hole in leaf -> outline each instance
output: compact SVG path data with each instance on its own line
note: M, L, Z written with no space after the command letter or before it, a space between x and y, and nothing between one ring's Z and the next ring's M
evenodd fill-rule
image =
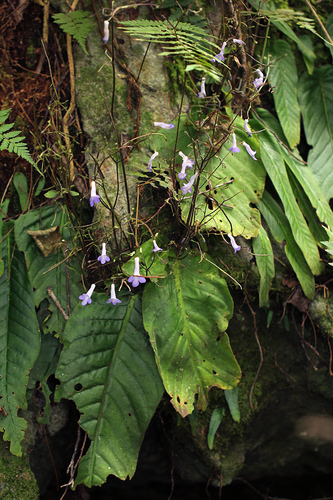
M205 362L205 359L203 359L203 362Z
M217 372L214 370L212 370L213 375L217 375Z
M180 405L180 399L178 395L177 397L177 401Z
M219 342L221 337L219 336L214 340L217 342Z
M15 393L16 392L12 391L12 395L15 395Z
M230 181L234 181L234 177L232 177L231 176Z
M213 200L210 198L206 197L206 203L209 209L209 210L213 210L214 209Z
M187 405L188 404L187 401L184 401L184 405Z
M198 282L200 285L204 283L200 281Z
M78 383L74 385L74 389L76 392L80 392L83 388L82 384L80 383Z
M128 413L128 416L131 417L131 413Z

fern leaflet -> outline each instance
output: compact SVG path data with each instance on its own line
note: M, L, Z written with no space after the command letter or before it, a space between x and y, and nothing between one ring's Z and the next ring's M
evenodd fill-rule
M81 10L76 10L78 11L73 11L66 14L62 13L59 13L52 16L57 24L59 24L62 30L72 36L80 45L84 52L88 55L85 45L86 40L87 36L92 29L92 25L91 21L87 17L91 13Z
M179 55L183 56L185 60L191 64L187 66L186 71L195 69L201 71L210 76L216 81L220 81L221 75L219 68L212 65L211 60L220 50L219 46L212 41L208 46L207 33L204 29L189 23L180 22L174 26L168 21L134 20L132 21L122 21L120 27L129 34L136 37L140 40L163 44L167 48L167 52L163 52L159 55Z
M3 123L8 119L11 109L12 108L0 111L0 150L4 150L6 149L10 152L15 153L33 165L38 171L38 169L29 152L26 143L21 141L24 141L25 137L20 136L21 132L19 131L12 131L14 123L8 124Z

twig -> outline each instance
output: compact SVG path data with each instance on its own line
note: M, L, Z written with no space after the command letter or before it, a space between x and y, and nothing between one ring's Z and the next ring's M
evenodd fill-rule
M63 119L63 127L64 137L67 149L69 156L69 163L70 167L69 172L69 181L72 182L74 178L74 165L73 158L69 136L69 130L68 125L69 119L73 112L75 108L75 79L74 64L72 48L72 37L66 32L67 51L68 59L70 74L70 92L71 94L70 105Z
M52 289L49 285L47 288L47 291L49 295L52 299L65 319L66 320L70 319L69 318L69 316L67 315L62 307L59 302L52 290Z
M316 19L331 45L333 46L333 42L328 32L317 14L314 8L309 1L310 0L306 0L306 2Z

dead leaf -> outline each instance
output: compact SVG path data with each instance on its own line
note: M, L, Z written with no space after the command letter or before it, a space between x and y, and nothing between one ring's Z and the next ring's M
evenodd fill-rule
M60 231L59 226L58 226L44 230L31 231L27 230L27 233L34 238L36 244L46 258L53 250L56 250L57 244L62 238Z

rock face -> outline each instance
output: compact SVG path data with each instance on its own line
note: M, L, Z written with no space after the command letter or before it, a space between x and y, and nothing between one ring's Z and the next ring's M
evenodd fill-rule
M126 231L132 230L128 226L129 216L134 216L137 199L137 177L140 170L145 170L150 156L154 151L149 136L152 132L160 132L153 125L154 121L170 122L175 116L177 111L170 106L167 90L167 79L163 57L159 56L160 48L155 45L135 40L114 26L114 32L116 40L115 53L115 72L114 76L110 46L102 44L102 35L96 21L95 30L88 36L89 54L87 57L79 47L75 54L75 72L76 98L82 121L84 133L89 143L86 156L91 180L96 178L100 191L104 190L104 195L113 209L97 205L95 221L99 221L105 233L110 234L111 227L122 225ZM126 246L126 242L118 230L119 247ZM148 8L140 8L140 17L148 16ZM140 136L139 146L134 146L130 141ZM124 177L126 171L126 183Z

